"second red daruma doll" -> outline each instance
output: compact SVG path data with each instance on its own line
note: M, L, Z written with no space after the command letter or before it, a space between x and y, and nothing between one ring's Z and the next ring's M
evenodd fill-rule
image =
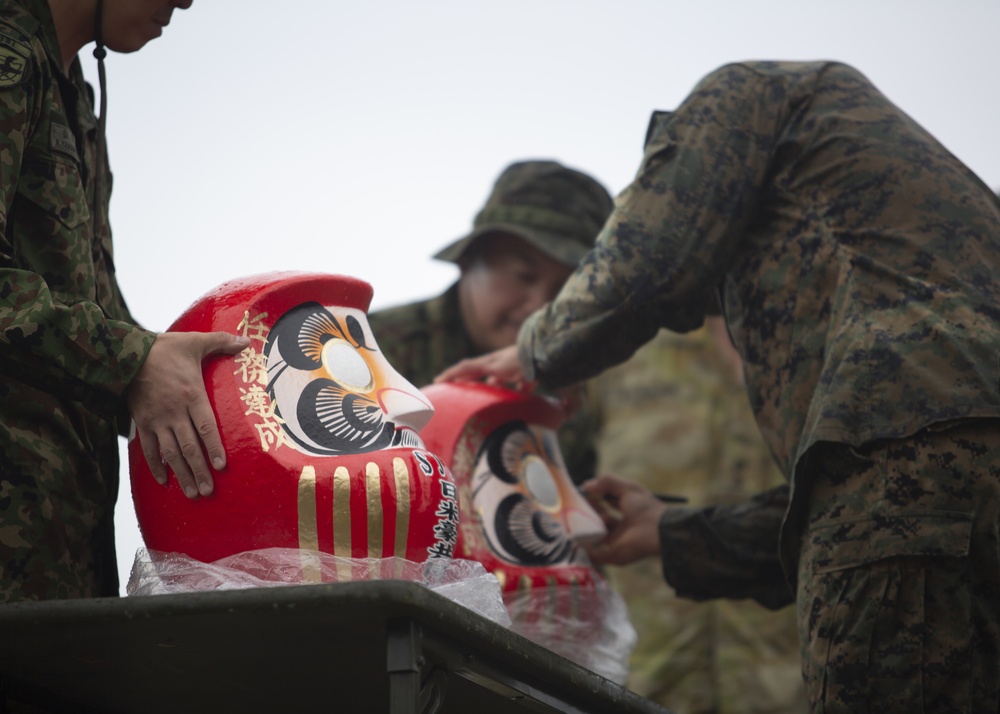
M155 482L136 437L129 444L130 477L138 522L146 546L153 551L182 553L208 563L242 552L270 548L294 548L319 551L348 558L402 558L416 562L452 556L457 537L458 509L456 488L444 463L424 447L419 432L434 412L429 400L394 370L381 353L365 316L373 293L370 285L354 278L324 274L272 273L229 281L198 300L169 329L179 331L223 331L248 336L252 345L237 356L210 356L202 367L228 460L225 470L214 473L214 494L192 500L185 497L172 474L166 488Z
M456 547L456 556L479 561L497 576L505 593L567 584L587 588L600 576L580 546L580 542L597 540L605 535L604 523L578 491L567 472L555 432L566 418L562 408L547 398L478 383L452 383L427 386L421 391L435 405L436 413L422 433L425 443L449 465L458 488L460 511L464 517Z
M566 416L558 404L546 398L479 383L434 384L421 390L435 406L435 414L421 433L428 448L443 459L452 472L458 491L461 521L455 557L479 561L499 579L514 631L616 681L623 682L635 636L624 603L589 560L580 544L605 536L603 521L580 494L566 470L556 434Z

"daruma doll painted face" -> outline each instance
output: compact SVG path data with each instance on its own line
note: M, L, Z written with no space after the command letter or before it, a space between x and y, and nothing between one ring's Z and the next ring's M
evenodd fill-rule
M420 433L428 448L446 462L457 485L461 519L455 557L479 561L498 578L513 631L619 683L624 683L635 632L628 620L627 607L600 572L593 567L580 544L602 538L606 532L602 520L579 493L566 470L555 433L566 418L561 407L548 399L479 383L448 383L426 386L422 391L435 407L435 414Z
M555 432L565 419L562 409L546 398L477 383L432 384L421 391L435 406L435 414L421 433L429 449L438 454L451 469L457 486L462 520L455 556L479 561L499 578L504 594L556 586L591 588L598 576L579 544L605 535L602 520L579 493L566 470Z
M399 557L418 562L437 557L452 557L458 526L457 490L444 463L425 448L418 433L434 413L429 400L390 366L379 349L365 315L373 292L370 285L354 278L324 274L272 273L229 281L198 300L170 327L170 331L223 331L247 336L252 344L239 355L209 356L202 365L206 386L227 454L227 469L214 473L214 494L192 500L185 497L172 474L166 488L156 483L147 465L137 436L129 444L130 477L139 526L148 549L182 553L207 563L245 551L272 548L309 549L351 558Z

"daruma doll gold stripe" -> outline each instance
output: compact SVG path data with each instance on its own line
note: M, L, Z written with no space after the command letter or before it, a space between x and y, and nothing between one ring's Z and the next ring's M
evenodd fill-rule
M367 527L368 539L367 558L381 558L383 546L383 531L381 478L378 465L370 461L366 466Z

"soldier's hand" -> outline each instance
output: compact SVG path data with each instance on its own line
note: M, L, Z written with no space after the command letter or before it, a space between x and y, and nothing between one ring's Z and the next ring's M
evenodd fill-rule
M516 344L478 357L463 359L434 378L435 383L454 381L475 381L485 378L486 383L502 385L521 390L528 391L534 388L534 382L526 381L520 364Z
M225 467L225 455L214 414L208 399L201 368L203 359L212 354L236 354L250 345L247 338L225 333L176 332L158 335L144 363L130 385L127 393L128 405L140 439L144 455L156 480L165 485L168 479L167 464L172 470L184 492L190 498L210 494L215 486L205 458L206 451L216 471Z
M609 532L604 539L586 548L591 560L596 564L626 565L647 557L656 556L660 554L659 519L668 506L640 483L624 480L608 473L582 483L581 490L588 501L602 517Z

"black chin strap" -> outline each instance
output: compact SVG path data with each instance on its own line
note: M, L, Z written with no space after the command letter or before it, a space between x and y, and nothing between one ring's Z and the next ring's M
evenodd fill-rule
M97 140L97 154L95 168L95 184L93 214L95 237L98 229L97 221L99 214L98 210L103 204L103 197L104 187L103 183L105 155L106 108L107 108L105 67L104 61L107 54L103 41L102 20L103 0L96 0L94 36L96 45L92 55L97 59L100 95L100 112L98 117Z

